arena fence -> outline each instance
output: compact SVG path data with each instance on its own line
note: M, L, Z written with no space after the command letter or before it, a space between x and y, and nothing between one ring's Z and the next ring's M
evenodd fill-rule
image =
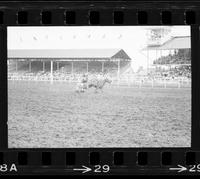
M125 77L120 77L119 79L116 77L112 77L112 85L122 86L126 87L130 87L145 88L145 87L152 88L191 88L191 79L187 78L182 78L170 79L164 78L150 79L146 79L138 77L131 77L133 78ZM58 75L53 77L53 82L51 76L47 74L45 75L38 75L32 74L20 75L19 73L17 74L9 74L8 76L8 80L11 81L16 81L14 80L21 81L49 81L53 83L54 82L63 82L76 83L80 81L81 75L71 76L73 75Z

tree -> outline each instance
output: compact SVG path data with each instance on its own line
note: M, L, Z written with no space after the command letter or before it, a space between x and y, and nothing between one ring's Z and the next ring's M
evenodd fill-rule
M163 28L153 28L149 29L148 34L147 32L147 36L149 43L160 43L160 41L161 41L163 37L167 36L171 31L171 29L165 27Z

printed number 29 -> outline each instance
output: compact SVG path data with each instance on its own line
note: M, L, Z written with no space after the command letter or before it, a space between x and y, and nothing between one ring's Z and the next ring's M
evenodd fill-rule
M94 168L95 168L94 171L96 173L102 173L100 172L106 173L110 171L110 167L107 165L102 165L104 166L99 165L95 165Z

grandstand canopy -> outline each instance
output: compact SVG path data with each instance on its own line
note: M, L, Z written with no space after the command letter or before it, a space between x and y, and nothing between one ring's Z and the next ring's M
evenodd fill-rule
M115 61L130 61L131 59L126 53L123 49L11 49L9 50L8 51L8 59L25 60L32 59L39 60L43 60L50 61L48 60L63 61L108 61L106 60Z
M173 37L167 41L160 45L150 45L143 49L144 50L170 50L183 49L187 49L191 48L191 40L190 36L176 36L178 37Z

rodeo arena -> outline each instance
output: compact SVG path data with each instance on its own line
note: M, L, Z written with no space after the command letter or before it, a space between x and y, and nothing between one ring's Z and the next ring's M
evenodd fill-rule
M140 52L144 57L145 64L134 70L134 63L140 60L133 56L124 48L102 48L42 49L32 49L12 48L8 49L8 58L7 60L8 70L8 142L9 148L63 148L112 147L190 147L191 143L191 51L190 36L172 36L165 41L159 44L147 44L141 47ZM36 37L35 43L40 43L40 39ZM151 54L154 54L153 59Z
M113 85L117 85L143 88L141 87L162 88L166 88L175 87L179 88L183 87L191 87L191 64L190 39L189 35L184 37L173 37L163 44L159 45L148 46L141 50L146 53L147 67L146 69L140 69L136 72L133 71L131 64L131 60L134 66L134 59L131 59L128 55L123 49L66 49L62 50L58 49L28 49L30 50L13 49L8 51L8 80L18 80L49 81L52 83L55 81L62 81L80 84L85 75L87 81L102 78L111 80ZM153 65L149 63L149 51L156 51L156 57L159 52L161 57L154 59ZM169 51L169 55L165 56L162 56L162 52ZM79 90L83 92L84 88Z

